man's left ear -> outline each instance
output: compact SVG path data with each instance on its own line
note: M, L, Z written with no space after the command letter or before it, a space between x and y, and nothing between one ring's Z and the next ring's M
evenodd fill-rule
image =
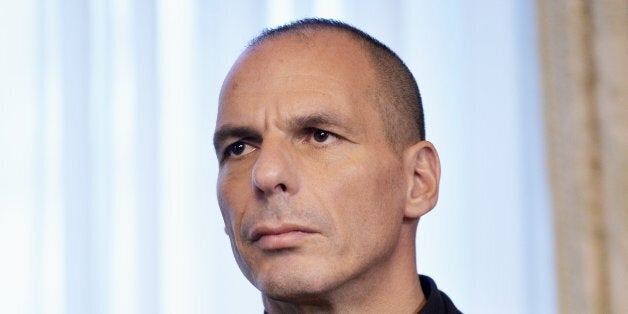
M438 154L433 144L427 141L421 141L408 148L404 151L404 168L408 185L404 215L407 218L416 219L428 212L436 205L438 198L440 175L440 163Z

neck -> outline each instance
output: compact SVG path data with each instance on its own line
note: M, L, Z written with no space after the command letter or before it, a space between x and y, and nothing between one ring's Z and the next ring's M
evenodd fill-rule
M414 232L402 232L397 246L386 261L377 265L364 274L350 280L332 291L303 300L294 301L275 300L263 294L264 307L269 314L282 313L415 313L424 306L425 298L416 271L416 262Z

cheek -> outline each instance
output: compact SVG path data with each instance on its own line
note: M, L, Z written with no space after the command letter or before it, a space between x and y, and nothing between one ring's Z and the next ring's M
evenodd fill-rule
M341 170L330 176L327 186L328 190L324 192L331 197L326 203L332 206L329 210L334 217L336 230L344 237L363 243L385 241L391 237L395 237L401 226L403 219L403 179L400 168L394 168L395 163L389 163L386 167L386 161L362 161L336 168Z
M218 202L228 234L231 238L235 235L234 231L237 230L242 215L247 193L250 189L243 183L247 182L241 173L235 173L226 169L219 173L217 185L217 194Z
M250 276L250 268L248 264L245 260L246 252L242 250L242 240L239 232L244 212L244 204L246 204L245 194L241 189L241 180L235 180L232 175L226 176L222 173L218 176L217 188L218 202L225 225L225 230L229 238L232 250L237 263L247 278Z

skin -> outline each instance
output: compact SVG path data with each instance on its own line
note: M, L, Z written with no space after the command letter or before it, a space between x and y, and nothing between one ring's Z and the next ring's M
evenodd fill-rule
M424 141L408 145L400 154L387 142L382 121L375 104L376 74L359 44L344 34L332 31L316 31L307 43L301 37L290 34L271 39L245 51L233 67L225 81L220 95L215 144L220 163L217 189L220 207L236 260L247 279L262 292L264 306L269 313L349 313L416 312L426 302L416 275L415 240L418 218L433 208L437 200L440 169L437 153L431 143Z

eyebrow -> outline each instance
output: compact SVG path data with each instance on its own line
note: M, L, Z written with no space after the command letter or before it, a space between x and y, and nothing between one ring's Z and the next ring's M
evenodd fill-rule
M219 150L225 141L230 138L248 138L261 139L260 133L254 129L249 127L228 125L225 125L215 132L213 138L214 147L216 152L219 153Z
M297 129L306 127L317 127L332 126L341 128L346 130L351 131L348 127L349 125L342 117L336 114L330 114L322 112L316 112L318 113L305 114L307 115L291 117L287 119L286 123L290 129Z

